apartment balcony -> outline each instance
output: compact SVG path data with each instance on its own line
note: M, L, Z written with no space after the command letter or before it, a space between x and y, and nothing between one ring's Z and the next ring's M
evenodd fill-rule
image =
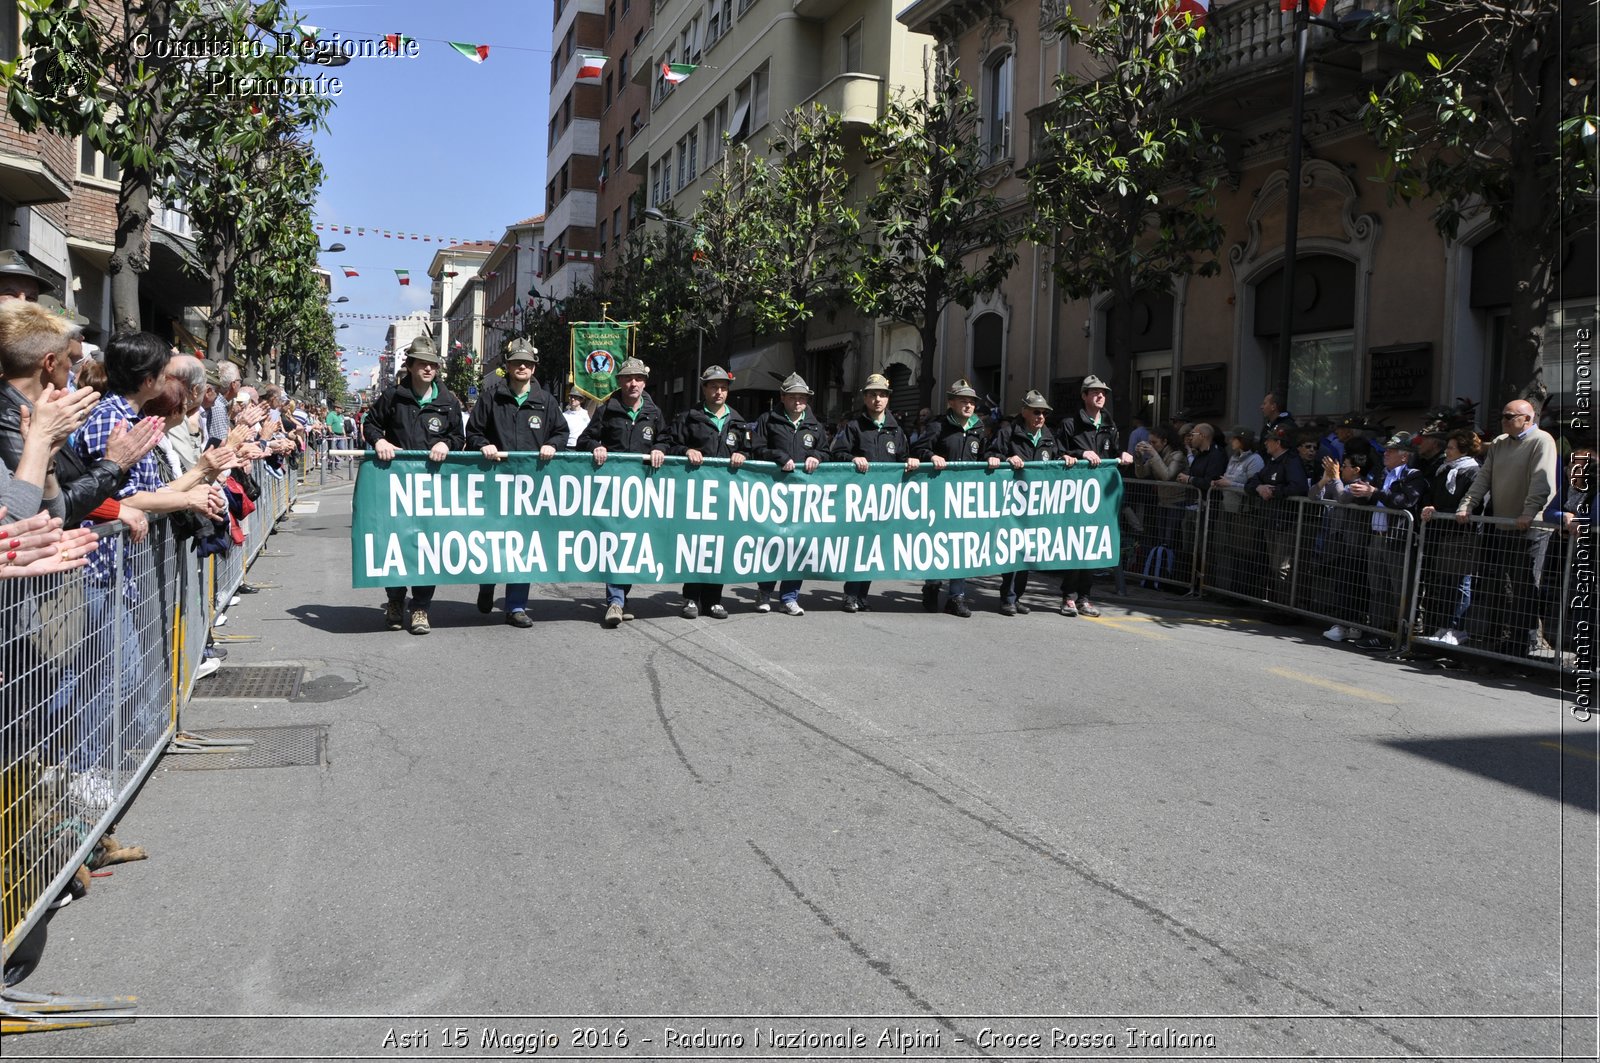
M794 0L793 7L795 14L804 19L823 21L831 17L853 0Z
M837 76L825 84L800 106L817 103L842 116L845 126L870 127L879 117L884 81L882 77L861 73L846 73Z

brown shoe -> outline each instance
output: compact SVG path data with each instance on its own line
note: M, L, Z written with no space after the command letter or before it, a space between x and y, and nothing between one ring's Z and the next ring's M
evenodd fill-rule
M427 611L419 609L412 609L410 616L410 632L415 635L425 635L431 632Z

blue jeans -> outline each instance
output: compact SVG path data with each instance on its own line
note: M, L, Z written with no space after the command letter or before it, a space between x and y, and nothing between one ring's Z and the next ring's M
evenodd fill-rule
M959 597L964 597L967 592L967 582L965 578L960 578L947 581L927 580L923 583L925 587L932 586L937 587L943 582L947 582L949 597L953 599Z
M800 589L802 585L802 580L784 580L781 585L773 581L764 581L758 582L757 587L760 592L769 595L773 592L774 587L778 586L781 601L797 602Z
M505 594L505 609L507 613L525 611L529 596L531 584L526 583L519 584L507 584Z
M81 709L81 741L72 751L71 766L78 771L99 764L120 770L121 765L110 763L108 751L139 705L138 688L140 680L140 643L131 604L112 586L86 580L85 591L89 665L83 690L89 694Z
M626 604L626 597L633 585L626 585L607 583L605 589L607 605L615 605L622 606Z

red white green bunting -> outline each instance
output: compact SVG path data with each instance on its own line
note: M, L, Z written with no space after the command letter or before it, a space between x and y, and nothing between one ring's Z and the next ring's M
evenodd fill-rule
M483 63L487 58L491 47L486 44L472 44L450 41L449 45L460 54L475 63Z
M664 82L675 85L681 83L697 68L695 64L662 62L661 72Z

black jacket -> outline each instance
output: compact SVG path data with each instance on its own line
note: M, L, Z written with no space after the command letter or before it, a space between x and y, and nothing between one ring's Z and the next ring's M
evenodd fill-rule
M1456 476L1453 491L1449 485L1449 469L1446 462L1440 462L1436 467L1423 500L1425 505L1432 505L1438 511L1430 525L1429 536L1442 532L1446 534L1467 534L1475 530L1473 525L1456 524L1453 516L1466 496L1472 484L1481 471L1481 466L1462 470Z
M446 388L439 386L434 400L423 406L412 390L407 375L400 378L398 382L376 400L364 425L364 437L369 446L384 438L403 451L429 451L438 442L444 442L450 450L463 450L465 442L462 405L456 396Z
M1066 453L1076 458L1082 458L1087 451L1094 451L1103 462L1116 463L1123 452L1120 430L1111 419L1109 411L1103 413L1101 425L1097 426L1084 419L1081 409L1066 417L1057 430L1057 436Z
M53 459L53 468L60 486L65 510L64 526L73 527L82 523L99 504L116 495L126 482L128 475L116 462L103 458L89 465L73 446L62 446ZM25 442L21 429L20 410L27 400L9 384L0 384L0 457L9 469L15 470L20 461ZM19 519L33 514L15 514Z
M663 414L647 394L642 397L637 417L632 417L618 398L612 397L593 413L589 424L577 441L575 450L592 452L599 447L619 453L646 454L656 451L669 454L671 443L669 428Z
M958 423L949 412L932 421L925 433L912 443L912 455L922 460L930 460L936 453L948 461L982 461L987 444L986 433L981 418L975 418L972 427L967 427L965 422Z
M1203 494L1208 491L1213 481L1222 477L1226 472L1228 461L1228 453L1226 448L1214 444L1205 451L1192 454L1187 472L1191 479L1191 485L1195 487Z
M833 461L851 461L856 457L864 457L870 462L902 462L912 456L906 435L892 414L886 411L882 426L877 425L864 411L859 411L842 425L832 441L830 454Z
M507 452L535 452L548 443L560 451L566 448L568 426L561 408L554 398L535 381L530 381L529 394L524 403L519 406L507 382L496 377L481 393L471 413L466 431L466 445L469 450L480 450L489 443Z
M1259 486L1270 486L1277 489L1272 501L1281 501L1291 496L1307 496L1309 487L1301 461L1293 450L1286 450L1276 457L1266 456L1261 471L1249 478L1245 485L1246 492L1253 495Z
M671 448L669 453L682 457L691 449L699 451L706 458L728 458L735 452L749 456L751 451L747 422L733 407L727 407L723 427L719 430L703 407L697 406L676 415L670 430Z
M792 459L797 465L803 465L808 458L814 457L821 461L829 460L828 443L825 431L808 406L798 424L790 420L786 410L780 409L763 413L757 421L752 440L752 457L757 460L770 461L781 466Z
M1034 443L1029 432L1017 422L1009 422L998 429L987 448L986 456L998 457L1003 461L1013 456L1021 457L1025 461L1049 461L1061 459L1064 453L1055 435L1047 425L1041 426L1038 444Z
M1415 518L1419 517L1429 487L1428 478L1420 471L1408 466L1389 490L1384 490L1383 485L1388 475L1388 469L1375 470L1368 479L1377 490L1370 496L1353 499L1354 504L1372 506L1382 503L1383 507L1390 510L1405 510ZM1453 522L1453 510L1451 516Z

